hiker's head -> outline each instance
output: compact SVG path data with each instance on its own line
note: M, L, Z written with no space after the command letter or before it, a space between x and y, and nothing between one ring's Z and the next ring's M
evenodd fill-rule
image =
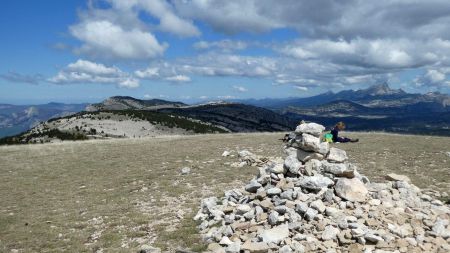
M338 122L336 125L336 127L340 130L344 130L346 126L345 127L345 123L341 121L342 122Z

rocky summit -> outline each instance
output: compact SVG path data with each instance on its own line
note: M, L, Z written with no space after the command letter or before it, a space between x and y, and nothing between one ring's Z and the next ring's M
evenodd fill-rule
M291 134L292 138L284 148L287 157L284 161L272 160L257 163L259 173L243 188L227 190L222 198L210 197L202 200L200 209L194 219L199 222L198 228L203 238L208 244L208 251L232 253L243 252L406 252L450 252L450 208L412 184L406 176L392 174L386 175L387 181L380 183L371 182L368 178L360 174L357 167L349 162L345 151L332 147L321 139L323 126L313 123L303 123ZM246 151L241 157L253 164L257 157Z

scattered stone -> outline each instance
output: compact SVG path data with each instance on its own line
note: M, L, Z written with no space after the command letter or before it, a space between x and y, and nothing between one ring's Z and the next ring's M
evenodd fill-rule
M321 200L318 200L311 202L310 207L316 210L321 213L323 213L324 212L326 208L324 204Z
M339 178L336 183L335 187L336 195L340 197L349 201L355 202L364 202L368 193L368 191L364 184L358 179L356 178L349 179L347 178Z
M242 245L241 250L248 251L252 253L267 253L269 250L270 249L267 243L263 242L255 242L247 241Z
M225 151L222 153L222 157L226 157L230 156L231 152L227 151Z
M225 245L227 246L233 243L228 237L224 236L224 238L223 236L219 243L221 245Z
M262 187L262 185L255 180L251 180L250 183L245 186L245 190L252 193L256 193L258 189Z
M408 183L412 182L408 179L410 178L404 175L400 175L392 173L386 175L386 179L392 181L404 181Z
M252 210L250 206L245 204L241 204L243 205L238 205L236 209L236 213L239 214L243 214L249 212L251 210Z
M340 232L341 231L337 228L331 225L329 225L325 227L325 229L322 234L321 238L325 241L330 240L335 240Z
M271 188L266 191L267 193L267 195L271 196L275 195L279 195L282 191L280 188L274 187L272 188Z
M299 185L303 188L309 189L312 190L321 190L322 188L326 188L329 186L333 185L334 183L330 178L322 176L323 175L318 175L316 176L306 176L301 179L299 183Z
M268 243L273 243L277 244L289 236L289 229L287 224L283 224L283 225L272 227L274 228L264 230L262 233L261 237L263 242Z
M188 167L185 167L181 169L181 173L182 175L186 175L190 173L191 171L192 170Z
M139 253L161 253L161 249L159 248L153 247L148 245L145 245L141 246Z
M234 242L230 244L229 244L227 248L225 250L226 253L239 253L241 248L241 243L239 242Z

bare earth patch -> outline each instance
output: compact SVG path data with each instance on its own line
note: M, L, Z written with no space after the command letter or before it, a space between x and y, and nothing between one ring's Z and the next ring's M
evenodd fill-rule
M201 251L204 246L200 240L192 217L198 209L200 199L208 196L221 195L224 190L242 186L256 174L256 168L248 166L237 168L229 165L237 161L236 151L247 149L256 154L269 157L284 156L281 152L282 143L278 140L283 134L232 134L185 136L76 142L0 147L0 238L0 252L8 252L15 248L20 252L40 251L59 252L63 250L78 252L135 252L144 244L159 247L166 251L173 251L179 247ZM359 143L343 144L332 144L347 151L351 161L359 165L361 172L373 180L382 180L382 176L390 172L408 175L416 185L422 188L430 187L445 192L450 192L450 158L447 154L450 150L450 137L409 136L373 133L349 133L348 136L361 138ZM190 173L182 176L181 171L182 167L190 167ZM232 156L221 157L224 150L230 150Z

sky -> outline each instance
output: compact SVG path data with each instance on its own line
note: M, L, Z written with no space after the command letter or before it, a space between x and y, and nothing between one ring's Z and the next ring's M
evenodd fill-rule
M375 1L357 0L182 0L39 0L3 0L0 9L0 103L29 104L56 102L74 103L99 101L114 95L131 96L142 99L156 98L190 102L230 99L306 97L329 91L365 88L373 84L387 83L394 88L401 88L408 92L423 93L434 91L450 94L450 0L379 0Z

